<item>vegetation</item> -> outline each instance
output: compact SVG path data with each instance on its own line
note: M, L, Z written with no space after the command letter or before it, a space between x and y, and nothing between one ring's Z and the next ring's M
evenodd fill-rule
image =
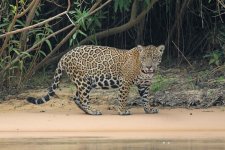
M154 93L159 91L163 91L165 90L171 85L175 82L177 81L173 78L171 78L165 77L161 75L156 75L154 80L153 81L152 86L151 84L150 90Z
M73 47L84 44L94 44L105 45L128 49L138 44L142 44L146 45L151 44L165 44L167 48L165 56L168 60L175 59L190 63L188 59L192 58L205 59L211 65L217 67L224 66L225 40L225 28L224 24L225 4L223 0L185 0L181 1L177 0L89 0L66 1L54 0L15 0L2 0L0 4L0 77L1 75L0 84L1 90L12 87L19 88L36 72L42 68L57 61L60 57Z

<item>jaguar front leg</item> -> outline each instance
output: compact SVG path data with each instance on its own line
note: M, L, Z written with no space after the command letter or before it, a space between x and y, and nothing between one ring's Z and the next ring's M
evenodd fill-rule
M138 86L138 91L141 97L141 101L142 100L145 113L152 114L158 113L160 111L155 107L151 107L148 99L147 98L149 94L149 87L147 86Z
M128 111L126 104L127 106L127 100L129 93L129 86L127 85L122 85L119 90L119 94L118 101L119 102L118 111L120 115L129 115L131 114L129 110Z

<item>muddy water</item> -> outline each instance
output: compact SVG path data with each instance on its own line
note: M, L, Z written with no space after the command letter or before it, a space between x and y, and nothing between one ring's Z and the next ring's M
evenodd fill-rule
M172 150L225 150L225 139L212 140L206 139L208 140L121 140L98 138L87 138L81 137L83 138L62 138L64 139L58 138L44 138L18 139L19 138L11 139L0 139L0 150L41 150L39 149L46 150L165 150L163 149Z

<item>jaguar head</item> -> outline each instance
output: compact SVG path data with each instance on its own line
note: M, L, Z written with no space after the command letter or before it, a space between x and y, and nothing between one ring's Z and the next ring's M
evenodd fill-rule
M151 45L147 46L143 46L139 45L137 47L140 52L140 57L141 65L142 69L141 67L141 72L145 74L150 74L154 73L157 69L157 66L160 64L164 50L165 50L165 46L163 45L158 46L158 47Z

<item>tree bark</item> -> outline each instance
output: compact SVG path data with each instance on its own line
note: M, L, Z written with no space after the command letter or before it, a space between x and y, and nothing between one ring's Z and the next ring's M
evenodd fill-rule
M143 45L144 43L144 32L145 20L145 16L136 27L137 36L135 42L136 45Z
M180 22L180 21L182 18L186 10L186 9L189 5L192 0L185 0L182 5L178 16L177 16L173 25L172 28L171 28L169 33L168 34L167 41L166 39L165 45L168 45L169 46L171 39L174 34L175 30L177 26Z
M30 25L35 15L35 13L39 5L40 1L41 0L36 0L28 15L26 19L25 25L26 27ZM22 32L20 39L20 49L21 51L25 51L27 46L27 34L29 30L26 30Z

